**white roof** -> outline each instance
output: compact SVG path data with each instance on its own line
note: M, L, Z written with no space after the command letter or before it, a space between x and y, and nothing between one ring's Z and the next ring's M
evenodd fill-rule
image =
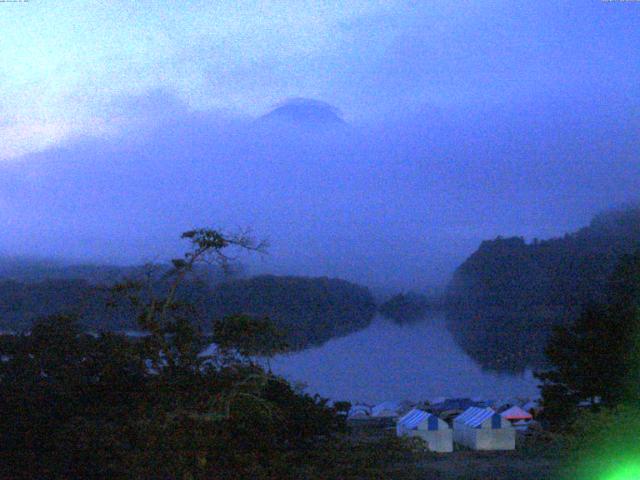
M397 402L386 401L373 407L371 411L372 415L376 416L385 411L389 411L396 412L400 407L399 403Z
M461 422L468 426L475 428L480 426L484 421L496 414L494 410L490 408L470 407L454 419L455 422Z
M218 350L217 344L216 343L212 343L206 347L203 351L198 354L198 357L204 357L213 356L217 354Z
M369 415L371 409L368 406L364 405L353 405L350 409L348 413L349 417L356 414L361 413L368 415Z

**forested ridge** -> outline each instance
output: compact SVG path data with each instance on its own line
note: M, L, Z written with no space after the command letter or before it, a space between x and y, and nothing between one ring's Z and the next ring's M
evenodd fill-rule
M310 345L318 345L334 337L348 334L368 326L377 310L372 296L367 288L340 279L264 275L247 279L242 279L221 283L212 293L207 302L207 310L217 318L221 318L238 313L244 313L259 317L268 316L280 330L286 333L289 344L292 348L297 349Z
M521 237L501 238L484 242L456 271L448 289L447 313L448 325L456 340L470 356L487 368L508 371L518 371L530 366L539 367L544 365L544 347L554 326L570 324L588 304L603 303L607 283L621 255L631 253L640 248L640 206L601 213L588 226L564 237L527 243Z
M368 326L375 312L375 303L368 289L343 280L326 278L284 277L269 275L223 281L220 272L203 270L180 286L178 294L181 301L189 304L194 318L205 333L211 331L213 322L229 315L244 313L260 317L268 317L283 331L290 346L297 349L320 344L336 336L344 335ZM22 270L17 264L3 270L1 266L9 263L0 261L0 329L7 331L27 331L36 319L44 316L63 313L76 315L83 329L91 331L113 331L136 329L135 317L121 301L114 304L109 282L141 274L143 268L93 267L46 268L46 265L28 265ZM169 267L155 266L157 279L154 290L161 293L165 286L160 278Z
M440 308L440 299L413 292L395 294L379 306L380 313L384 316L399 324L411 323L424 319L425 315L430 311L436 310Z
M84 280L90 283L97 284L111 283L120 280L125 276L131 275L140 271L142 267L128 267L113 265L75 264L68 264L59 261L21 257L0 256L0 280L13 280L19 282L38 282L46 280Z

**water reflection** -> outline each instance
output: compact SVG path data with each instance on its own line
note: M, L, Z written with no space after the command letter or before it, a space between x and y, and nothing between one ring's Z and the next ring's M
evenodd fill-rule
M308 384L308 391L330 398L374 403L389 399L403 399L420 400L441 397L478 397L492 399L516 396L538 397L537 382L530 371L518 376L484 371L456 345L445 325L443 316L438 315L413 325L399 326L381 317L376 318L369 328L342 338L332 340L320 347L278 357L272 360L273 370L293 381L302 381Z

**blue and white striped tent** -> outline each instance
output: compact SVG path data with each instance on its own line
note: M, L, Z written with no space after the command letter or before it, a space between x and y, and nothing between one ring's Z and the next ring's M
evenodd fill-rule
M418 429L419 426L426 426L423 429L432 431L441 428L438 424L442 423L447 428L449 427L441 420L436 416L420 409L413 409L397 421L397 426L407 430L413 430Z
M503 422L503 417L495 412L494 410L488 407L484 408L476 407L470 407L454 419L454 423L461 423L472 428L489 428L489 423L487 422L490 418L490 428L502 428Z
M397 421L396 430L398 436L403 436L420 437L426 442L430 450L440 452L450 452L453 448L453 441L452 432L447 423L442 420L435 415L419 409L413 409Z
M470 407L453 420L454 434L454 438L455 442L475 450L511 450L515 449L515 431L509 421L498 414L491 408Z

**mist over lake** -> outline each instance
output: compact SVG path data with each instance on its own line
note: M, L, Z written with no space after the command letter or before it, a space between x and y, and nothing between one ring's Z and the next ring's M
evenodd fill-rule
M538 397L537 381L529 370L522 375L500 374L484 370L457 346L445 325L444 314L436 313L414 324L398 325L378 315L371 325L365 329L341 338L333 339L321 346L277 357L272 362L272 370L292 381L301 381L308 385L307 391L312 394L316 393L332 399L375 403L387 400L420 400L441 397L479 397L490 399L517 396Z

